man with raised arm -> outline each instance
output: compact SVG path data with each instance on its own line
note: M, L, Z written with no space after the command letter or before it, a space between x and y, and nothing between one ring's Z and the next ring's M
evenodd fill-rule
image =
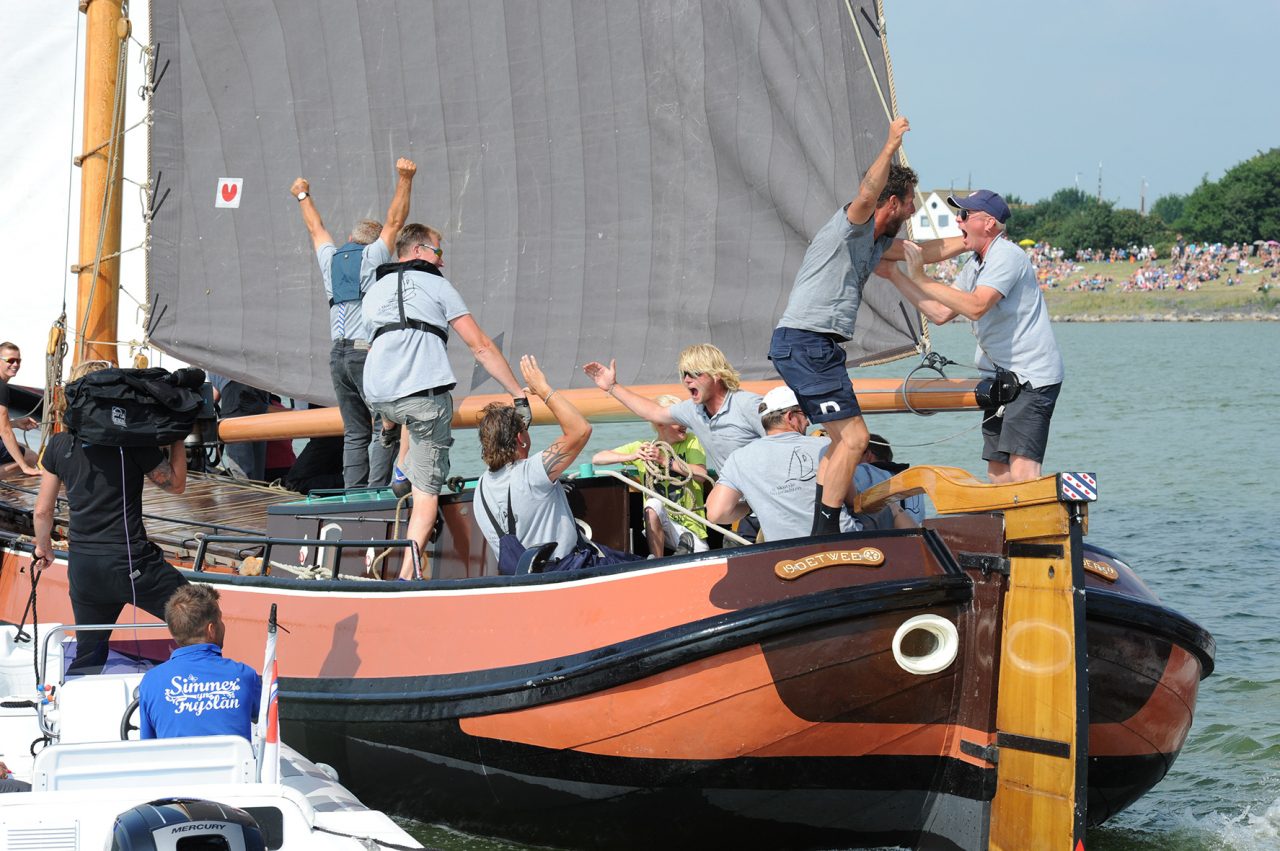
M450 393L456 382L445 348L452 328L469 348L475 360L515 399L516 407L526 424L532 421L528 400L500 350L478 325L456 289L442 274L444 252L441 232L417 222L402 228L396 241L397 263L382 240L373 243L364 261L376 264L375 280L364 298L364 314L371 330L371 346L365 368L365 398L386 418L403 426L410 443L403 464L412 487L413 501L407 537L416 542L419 556L426 547L437 516L439 492L448 475L453 403ZM406 554L399 578L415 578L415 559Z
M1015 397L983 411L984 459L988 461L988 479L993 483L1019 482L1039 478L1051 420L1064 376L1064 366L1034 268L1025 251L1005 237L1005 226L1011 211L1001 196L989 190L978 190L963 198L947 197L948 204L959 209L957 219L965 249L974 252L951 286L929 279L922 268L928 260L923 248L906 243L907 275L902 274L892 262L881 263L882 272L931 321L941 325L961 315L973 322L977 341L978 367L993 372L1012 372L1015 377L1008 386L1018 388Z
M142 517L142 493L144 477L169 493L180 494L185 490L187 470L184 442L179 440L170 445L168 457L157 447L118 447L87 444L66 431L51 436L41 457L43 471L33 516L35 536L34 567L41 571L54 557L51 538L57 494L65 483L69 513L69 592L76 624L113 624L127 603L163 619L164 607L171 594L188 582L179 571L166 561L160 549L148 540ZM94 674L107 661L108 631L81 631L76 634L77 650L69 672ZM87 361L72 369L71 381L112 365L107 361Z
M36 456L18 442L14 429L30 430L39 427L38 423L29 416L11 420L9 413L10 396L8 383L15 377L21 366L22 359L19 347L11 342L0 343L0 476L19 469L26 475L40 475L36 463Z
M833 216L815 235L800 266L787 306L772 337L769 356L784 381L795 392L807 416L826 430L832 442L819 471L812 534L829 534L839 531L840 515L856 464L867 446L868 433L850 383L842 344L852 339L864 286L881 257L903 259L902 241L893 238L915 211L914 196L917 178L913 171L894 162L910 123L902 116L892 121L885 144L861 182L857 196ZM930 263L953 256L963 250L961 240L953 238L923 244Z
M304 223L312 240L330 307L331 338L330 371L344 432L343 476L345 487L382 486L389 482L395 453L394 446L385 446L373 430L382 423L370 409L364 397L364 373L371 335L362 312L362 298L373 282L377 263L367 261L372 246L380 242L389 254L394 248L396 238L409 213L412 180L416 171L415 162L401 157L397 162L397 184L383 224L367 219L358 222L343 246L336 248L333 238L325 227L311 194L308 180L299 177L289 189L298 200Z
M680 353L677 369L690 397L668 408L619 384L616 375L616 361L612 360L607 367L597 361L586 364L583 369L599 388L612 396L634 414L655 425L680 424L693 431L704 448L710 470L719 470L733 450L765 435L757 412L761 396L739 388L740 376L717 347L710 344L694 344Z

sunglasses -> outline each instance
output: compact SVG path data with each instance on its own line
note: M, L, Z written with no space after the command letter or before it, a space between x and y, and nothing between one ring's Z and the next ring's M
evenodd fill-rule
M439 247L423 243L418 243L419 247L423 248L436 254L438 259L443 259L443 249Z
M704 373L700 372L688 371L681 371L681 377L689 379L696 379L702 376Z
M989 215L980 211L973 211L966 209L961 209L956 217L960 221L967 221L971 216L978 215Z
M4 362L9 365L20 365L23 360L19 357L12 357L4 359Z

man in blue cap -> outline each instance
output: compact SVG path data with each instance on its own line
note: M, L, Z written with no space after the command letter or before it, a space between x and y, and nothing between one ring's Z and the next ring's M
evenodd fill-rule
M974 252L951 286L929 279L923 271L924 259L918 245L904 243L908 272L904 276L892 261L882 261L877 271L889 279L930 320L941 325L960 315L972 320L977 341L978 367L994 373L1014 373L1009 386L1018 388L1012 398L983 410L984 459L988 461L988 479L994 483L1026 481L1040 476L1050 422L1064 375L1063 361L1051 327L1048 311L1033 267L1025 251L1005 237L1005 226L1011 211L1002 196L984 188L962 198L948 197L948 204L958 209L957 221L967 250Z

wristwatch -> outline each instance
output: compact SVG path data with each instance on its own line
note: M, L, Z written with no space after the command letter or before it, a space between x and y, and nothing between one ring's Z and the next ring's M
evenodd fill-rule
M297 200L300 202L304 200L309 197L309 193L305 191L300 191L296 196Z

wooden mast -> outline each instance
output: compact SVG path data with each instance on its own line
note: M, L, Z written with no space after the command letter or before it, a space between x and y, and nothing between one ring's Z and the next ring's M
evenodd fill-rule
M77 263L71 270L79 275L73 364L99 359L117 363L119 253L121 236L121 207L124 107L122 74L126 65L121 59L131 28L120 0L80 0L80 11L86 15L84 103L82 153L75 161L82 169L79 254Z

